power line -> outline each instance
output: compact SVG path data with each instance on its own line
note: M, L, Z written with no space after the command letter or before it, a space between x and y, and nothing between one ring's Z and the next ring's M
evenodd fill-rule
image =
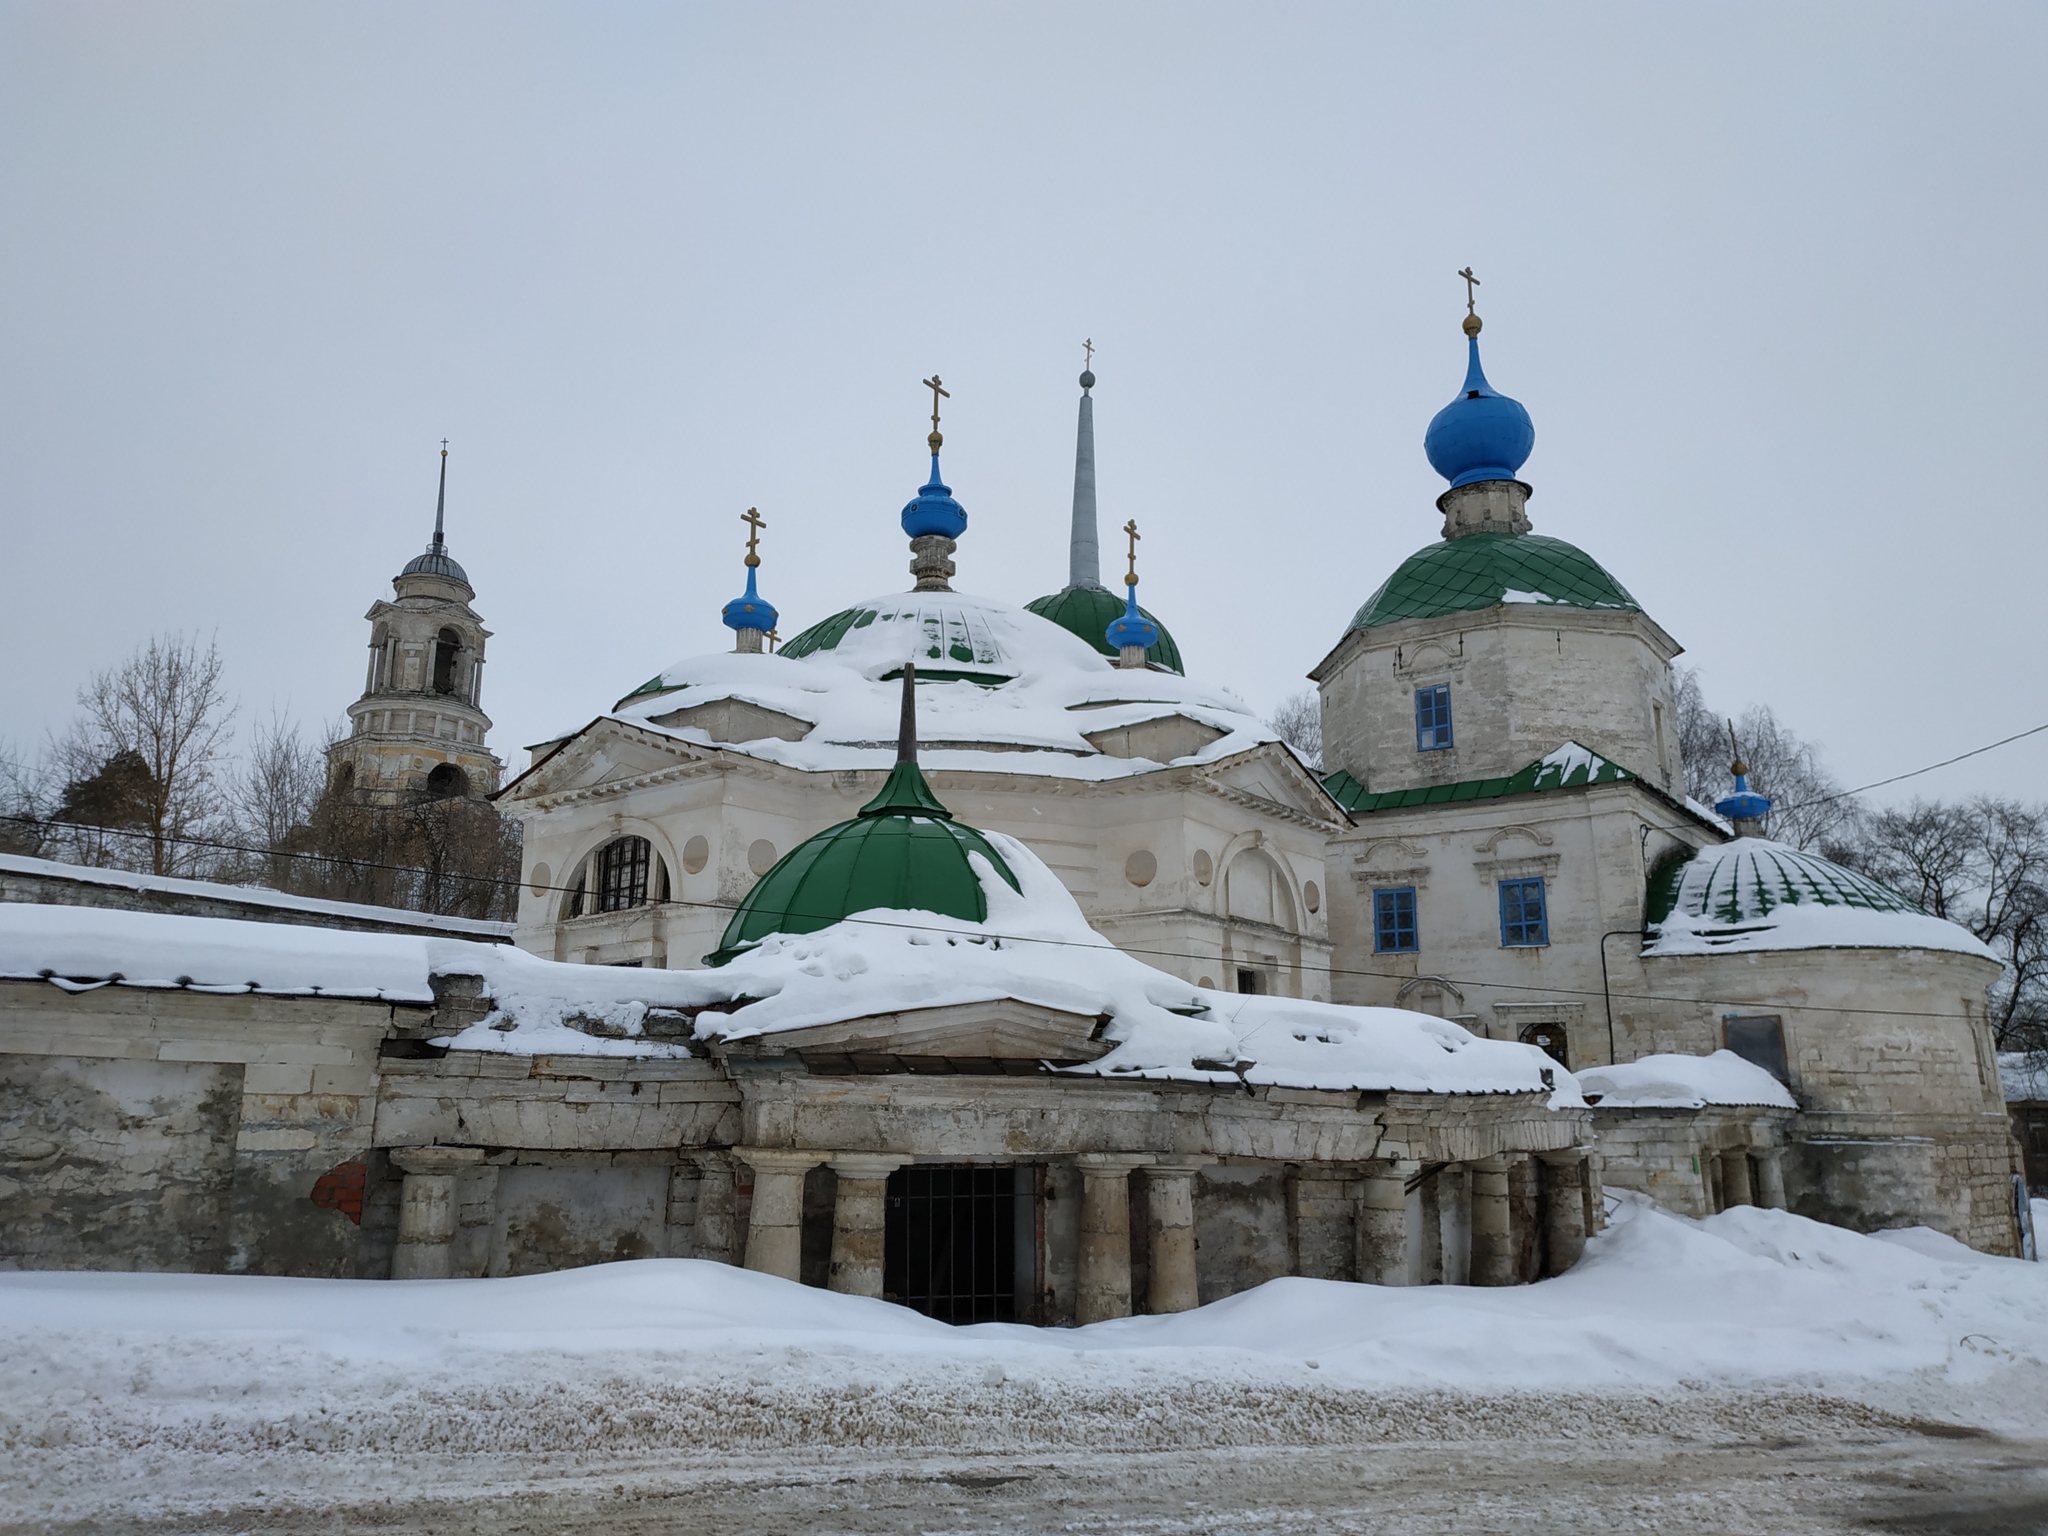
M1773 807L1785 811L1796 810L1862 794L1874 789L1911 779L2026 738L2048 731L2048 722L1994 742L1965 752L1945 760L1852 789L1840 791L1784 807Z

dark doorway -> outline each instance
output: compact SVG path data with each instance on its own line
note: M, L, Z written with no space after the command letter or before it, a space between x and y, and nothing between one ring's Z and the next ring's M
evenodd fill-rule
M1538 1046L1562 1066L1569 1070L1567 1029L1564 1024L1555 1022L1532 1023L1523 1029L1520 1037L1522 1042Z
M1031 1166L913 1165L891 1173L887 1187L884 1278L885 1297L947 1323L1032 1322L1037 1289L1040 1168Z

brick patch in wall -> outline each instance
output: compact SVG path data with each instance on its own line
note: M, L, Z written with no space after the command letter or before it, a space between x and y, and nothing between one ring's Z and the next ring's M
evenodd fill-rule
M364 1159L356 1158L335 1166L316 1180L310 1194L311 1201L317 1208L337 1210L355 1224L361 1224L367 1174Z

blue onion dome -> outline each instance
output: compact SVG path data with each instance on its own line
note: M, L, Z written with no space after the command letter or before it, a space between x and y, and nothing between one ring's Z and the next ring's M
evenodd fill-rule
M749 565L747 571L747 584L745 593L727 603L722 610L722 623L735 631L750 629L767 632L776 628L779 613L774 606L758 595L756 588L756 567Z
M1468 334L1469 364L1461 395L1432 418L1425 436L1425 452L1432 466L1454 487L1485 481L1514 480L1533 449L1535 435L1531 418L1522 404L1493 390L1482 371L1476 329Z
M1133 646L1148 650L1160 640L1160 627L1141 612L1136 602L1136 583L1127 586L1127 602L1124 612L1107 627L1105 637L1110 647L1118 651Z
M934 535L956 540L967 526L967 511L951 496L950 488L941 481L939 454L933 451L930 480L920 488L919 495L905 506L901 515L901 525L906 535L912 538Z
M1070 586L1027 603L1026 611L1047 619L1083 641L1099 653L1115 660L1119 649L1108 642L1105 628L1127 611L1110 592L1099 587ZM1156 614L1141 606L1137 613L1158 627L1158 639L1147 648L1147 661L1174 674L1184 674L1184 661L1173 636Z

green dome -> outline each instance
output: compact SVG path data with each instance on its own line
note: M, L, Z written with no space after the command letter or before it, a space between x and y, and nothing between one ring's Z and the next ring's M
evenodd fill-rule
M853 819L832 826L801 843L764 875L733 915L717 951L705 957L707 966L723 965L771 934L801 935L828 927L857 912L876 909L925 911L976 923L987 920L987 898L967 855L979 852L1013 889L1022 890L1008 864L981 832L958 823L933 793L915 762L898 762L880 794Z
M1647 903L1647 922L1661 925L1675 913L1690 919L1733 925L1767 920L1776 908L1788 906L1838 907L1882 914L1924 915L1922 908L1874 880L1817 855L1761 838L1747 838L1707 848L1692 857L1671 857L1653 873Z
M1482 533L1436 543L1409 557L1366 602L1351 622L1351 629L1366 629L1399 621L1481 610L1507 602L1549 604L1585 609L1641 611L1633 597L1589 555L1562 540L1531 534Z
M1118 653L1105 638L1109 624L1125 612L1125 600L1102 588L1070 586L1026 604L1026 610L1047 619L1080 638L1104 655L1115 659ZM1185 675L1178 646L1164 624L1141 605L1139 613L1159 627L1160 639L1145 652L1148 661L1175 673Z
M875 664L873 675L888 675L906 659L915 660L920 676L929 681L967 680L995 687L1020 676L1022 665L1015 651L1013 609L968 595L949 592L910 592L859 603L809 627L782 645L778 653L793 660L828 651L856 669Z

